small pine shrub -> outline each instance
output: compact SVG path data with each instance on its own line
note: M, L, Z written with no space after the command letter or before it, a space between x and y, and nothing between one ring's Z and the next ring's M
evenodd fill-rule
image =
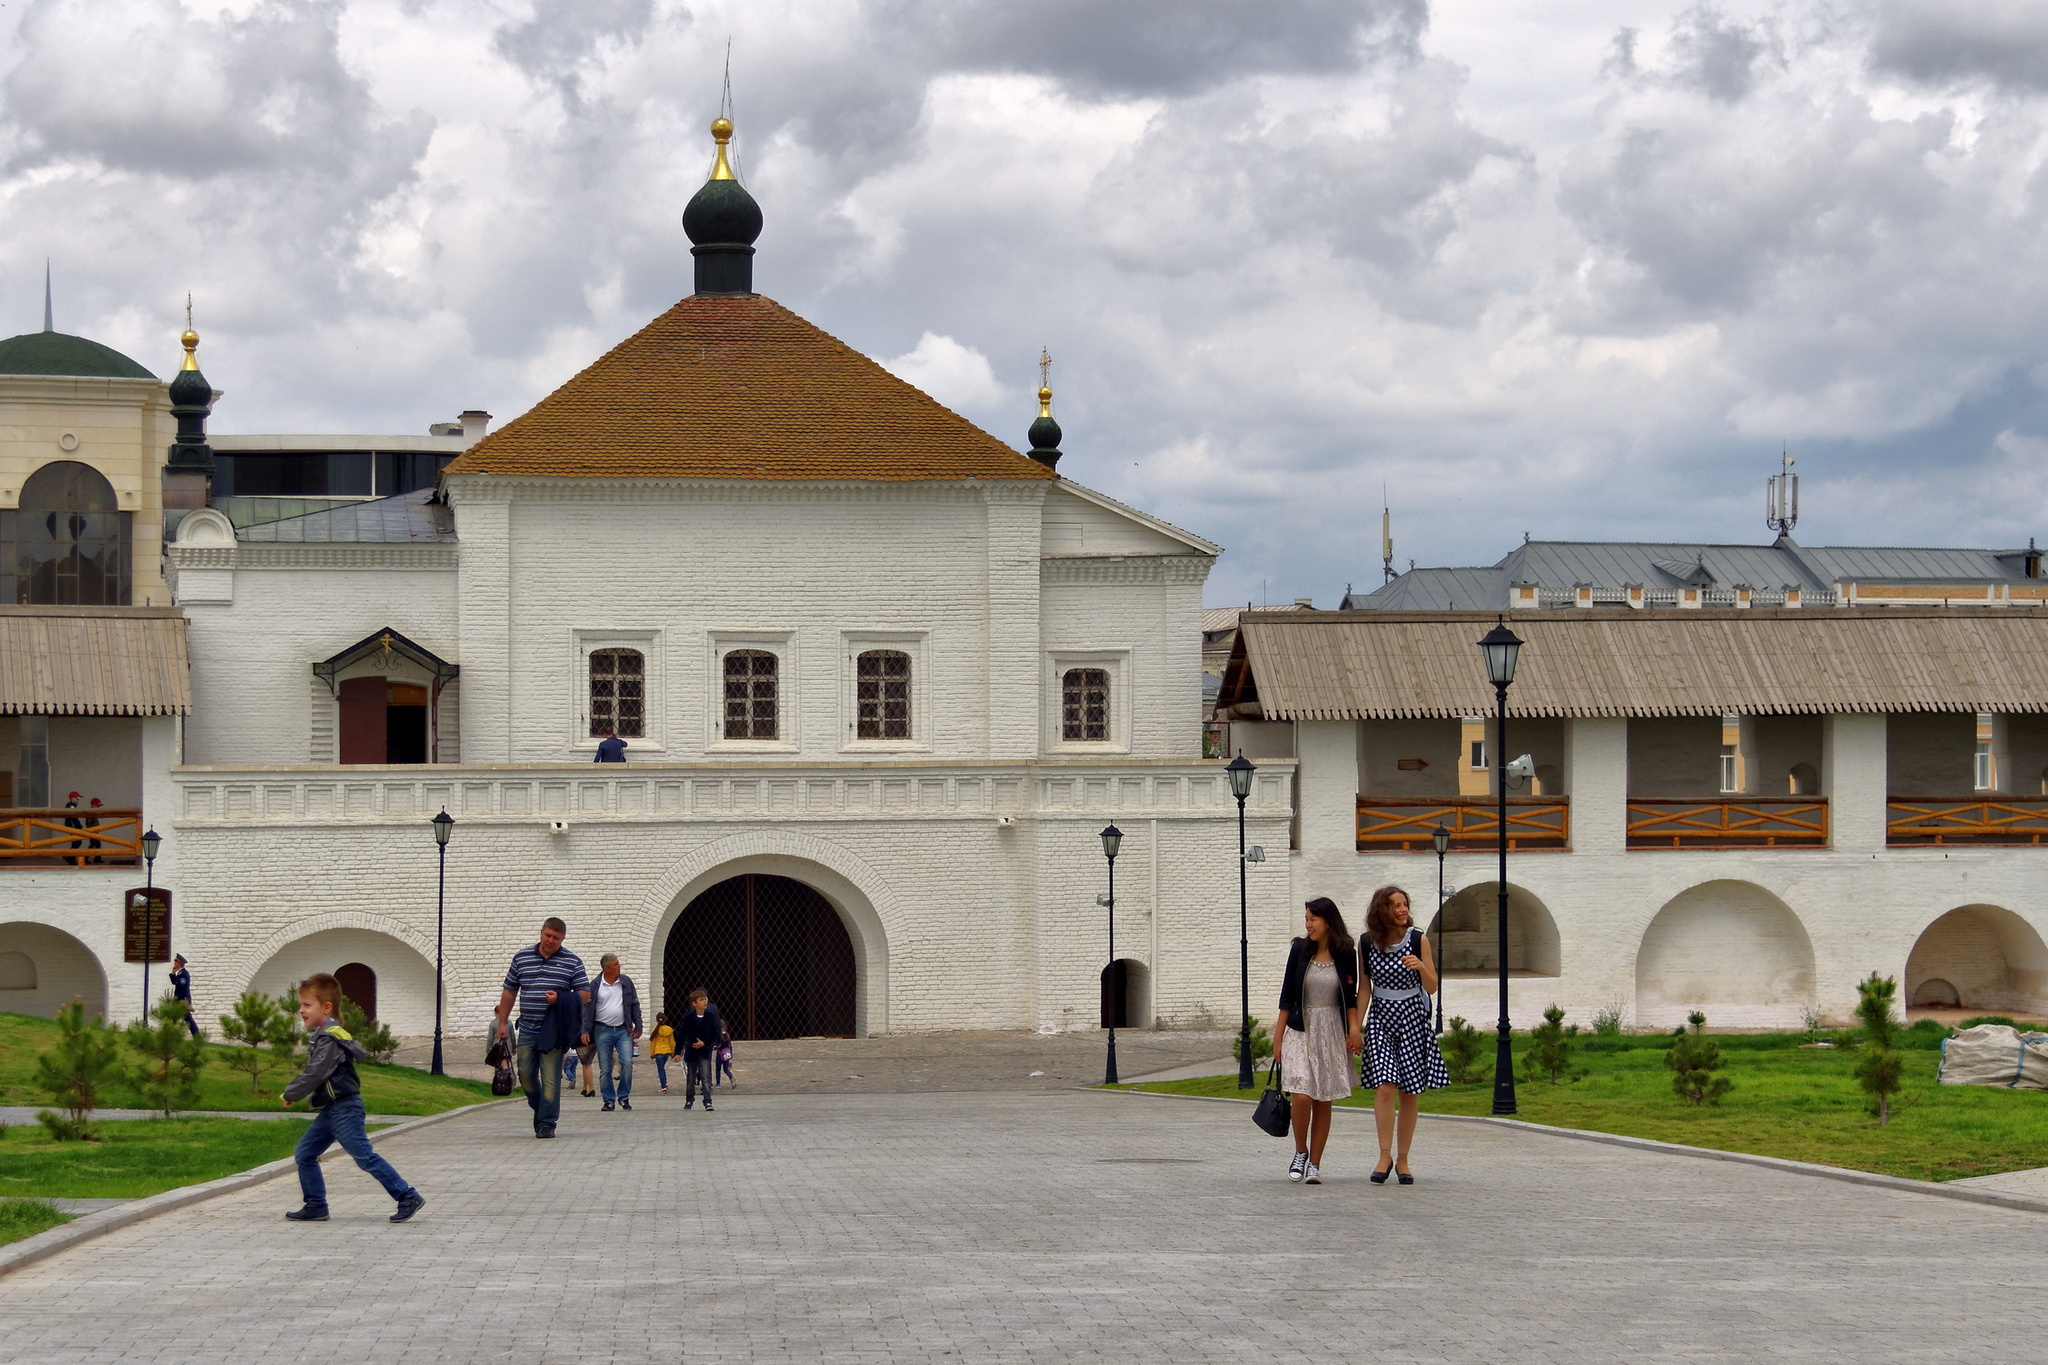
M234 1013L219 1016L223 1037L242 1045L229 1051L226 1059L231 1067L251 1075L252 1093L263 1094L260 1082L265 1073L290 1060L289 1056L280 1059L275 1044L280 1034L288 1034L297 1027L294 1015L281 1012L278 998L251 991L244 993L238 1001Z
M1491 1068L1480 1065L1489 1041L1487 1037L1460 1017L1452 1017L1443 1036L1441 1048L1453 1084L1479 1084L1491 1081Z
M379 1065L388 1064L399 1046L387 1026L380 1022L371 1021L355 1003L344 996L342 1000L342 1026L356 1042L364 1048L370 1063Z
M1265 1025L1248 1016L1246 1021L1250 1026L1250 1034L1253 1064L1258 1065L1271 1057L1273 1052L1272 1040ZM1233 1040L1232 1051L1233 1060L1242 1060L1244 1035L1241 1031Z
M1703 1035L1704 1013L1695 1012L1688 1016L1691 1030L1678 1029L1665 1057L1666 1066L1673 1072L1673 1092L1697 1107L1716 1103L1734 1088L1732 1080L1724 1075L1715 1074L1725 1067L1726 1061L1718 1045Z
M64 1112L40 1111L37 1117L54 1140L99 1140L89 1121L92 1110L100 1106L100 1093L121 1079L117 1035L97 1015L88 1022L83 1003L75 1001L61 1008L55 1018L61 1033L57 1047L38 1057L36 1082Z
M1581 1079L1589 1073L1585 1068L1574 1068L1572 1061L1578 1030L1577 1025L1564 1025L1564 1011L1554 1003L1543 1013L1544 1023L1529 1032L1530 1045L1524 1055L1524 1063L1531 1073L1544 1074L1552 1084Z
M1858 984L1859 998L1856 1015L1863 1026L1863 1042L1853 1071L1863 1089L1874 1101L1872 1112L1881 1127L1886 1126L1894 1107L1892 1097L1902 1089L1906 1059L1897 1047L1901 1030L1892 1010L1896 992L1896 978L1879 978L1875 972Z
M176 1109L192 1107L199 1099L198 1076L210 1059L203 1030L199 1036L190 1035L186 1023L188 1004L167 994L158 1003L149 1018L132 1021L124 1031L125 1042L145 1059L131 1071L132 1085L167 1119Z

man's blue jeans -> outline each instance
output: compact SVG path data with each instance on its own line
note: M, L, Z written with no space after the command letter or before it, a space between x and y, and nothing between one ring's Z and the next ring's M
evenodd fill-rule
M360 1097L340 1098L318 1111L297 1145L295 1156L305 1205L324 1208L328 1202L319 1156L337 1142L361 1169L373 1176L395 1200L402 1200L413 1191L387 1160L374 1151L365 1131L365 1109Z
M564 1049L542 1053L537 1049L537 1034L521 1030L515 1053L516 1074L533 1111L535 1130L552 1129L559 1120Z
M628 1027L600 1023L595 1026L596 1065L600 1078L599 1087L601 1100L607 1104L630 1096L633 1064L631 1037ZM617 1063L619 1074L615 1090L613 1072L613 1061Z

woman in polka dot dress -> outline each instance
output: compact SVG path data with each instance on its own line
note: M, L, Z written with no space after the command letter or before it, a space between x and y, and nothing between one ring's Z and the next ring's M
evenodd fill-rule
M1369 982L1372 1003L1364 1031L1365 1059L1360 1072L1363 1086L1376 1090L1375 1105L1380 1157L1371 1182L1384 1185L1391 1171L1403 1186L1414 1183L1407 1160L1418 1118L1420 1092L1449 1085L1448 1074L1431 1027L1429 996L1439 985L1425 935L1413 926L1406 891L1390 886L1376 891L1368 909L1366 931L1359 939L1362 982ZM1396 1097L1398 1093L1398 1156L1396 1145Z

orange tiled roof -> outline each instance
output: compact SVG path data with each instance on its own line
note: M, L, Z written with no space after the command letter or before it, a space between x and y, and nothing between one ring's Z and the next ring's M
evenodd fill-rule
M766 297L691 295L604 355L524 414L480 441L446 467L449 474L488 473L507 476L922 480L977 478L1046 479L1054 473L1013 450L869 359Z

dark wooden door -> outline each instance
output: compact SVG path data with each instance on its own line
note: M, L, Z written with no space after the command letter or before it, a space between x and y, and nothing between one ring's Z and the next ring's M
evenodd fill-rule
M362 963L350 963L337 968L334 974L344 996L362 1010L366 1018L373 1021L377 1018L376 977L374 970Z
M822 895L802 882L779 876L747 874L716 884L691 901L670 931L664 954L664 1009L673 1020L688 1009L687 994L694 986L706 987L729 1032L737 1041L814 1036L851 1037L854 1031L855 968L851 940L836 910Z
M387 682L383 677L343 679L339 688L339 761L344 764L383 764L387 762Z

